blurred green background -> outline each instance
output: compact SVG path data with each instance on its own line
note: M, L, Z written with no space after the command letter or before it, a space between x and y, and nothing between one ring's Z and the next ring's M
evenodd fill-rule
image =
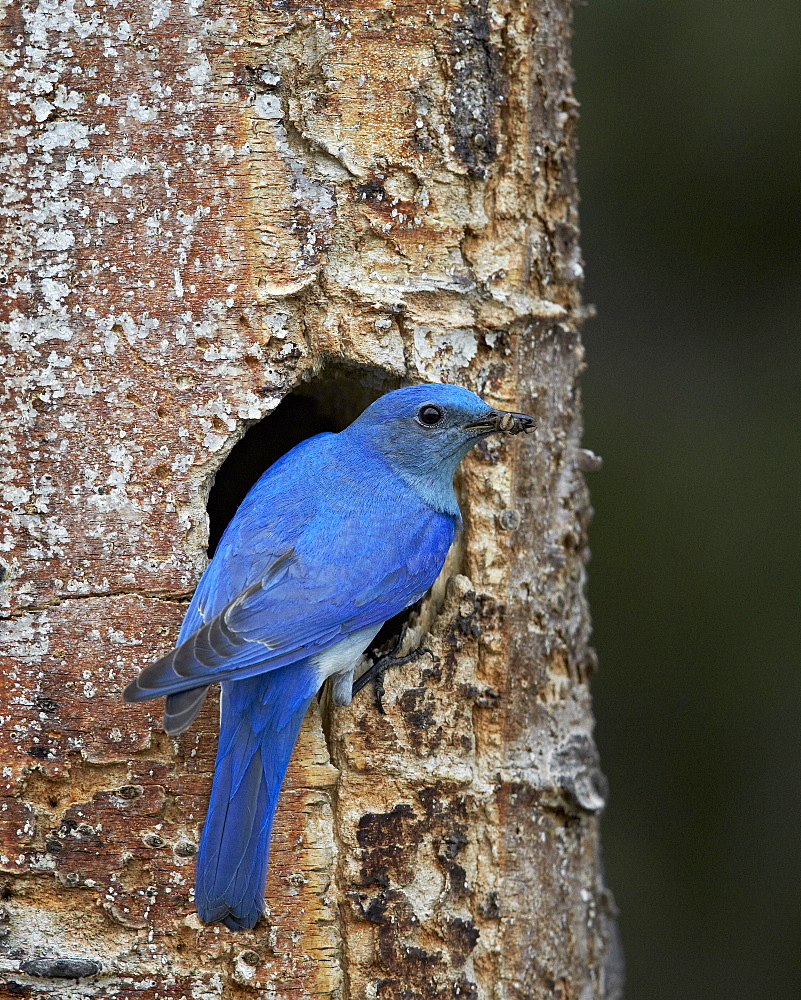
M626 1000L797 1000L801 995L801 845L799 602L800 508L798 375L801 370L801 260L799 254L801 163L801 3L771 0L700 3L695 0L595 0L576 9L574 55L581 112L579 166L586 300L598 306L598 317L584 328L589 367L583 379L587 445L604 456L604 470L589 480L597 515L591 531L590 597L601 670L594 682L598 742L612 793L602 826L608 880L617 900L627 965Z

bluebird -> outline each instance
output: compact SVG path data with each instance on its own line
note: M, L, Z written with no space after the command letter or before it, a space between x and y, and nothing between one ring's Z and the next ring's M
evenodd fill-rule
M199 583L182 624L175 649L149 665L123 691L129 703L166 696L163 727L171 736L183 732L198 714L210 684L221 683L220 730L213 785L197 858L195 904L201 921L222 923L232 930L254 927L263 910L271 831L281 784L305 713L324 681L333 676L332 697L335 705L351 702L354 668L385 622L421 598L437 578L462 519L452 481L458 463L476 443L494 432L518 433L534 426L532 417L495 410L467 389L447 384L422 384L395 390L380 397L342 432L320 434L302 442L267 469L240 505Z

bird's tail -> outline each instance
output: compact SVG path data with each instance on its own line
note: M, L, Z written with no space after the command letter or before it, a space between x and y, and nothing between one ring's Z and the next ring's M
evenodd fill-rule
M306 660L269 673L223 685L219 744L211 796L197 859L195 900L199 918L206 923L220 921L233 930L253 927L263 911L271 832L281 784L304 716L318 685L317 673Z

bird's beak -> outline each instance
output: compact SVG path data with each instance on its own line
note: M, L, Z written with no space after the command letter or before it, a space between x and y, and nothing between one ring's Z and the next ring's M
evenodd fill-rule
M532 429L536 426L536 420L526 414L493 410L483 418L468 425L465 429L477 432L484 435L496 432L502 432L512 434L525 433Z

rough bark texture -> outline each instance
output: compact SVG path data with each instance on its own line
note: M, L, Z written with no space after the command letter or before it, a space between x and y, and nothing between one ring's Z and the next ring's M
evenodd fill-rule
M569 4L554 0L376 2L23 0L2 5L3 248L2 608L0 861L3 891L0 996L405 998L612 997L620 990L610 902L599 867L598 820L605 792L592 739L587 679L593 664L583 590L588 502L582 477L577 383L581 353ZM348 709L310 712L293 759L276 822L265 919L253 933L199 925L191 902L194 854L210 784L217 726L213 698L192 730L174 742L159 731L159 707L123 707L120 688L143 664L170 646L206 557L206 498L215 474L237 440L293 390L339 422L401 380L449 380L474 388L496 405L530 412L540 420L535 438L484 443L465 463L460 482L467 530L416 622L435 654L388 676L385 716L363 695Z

